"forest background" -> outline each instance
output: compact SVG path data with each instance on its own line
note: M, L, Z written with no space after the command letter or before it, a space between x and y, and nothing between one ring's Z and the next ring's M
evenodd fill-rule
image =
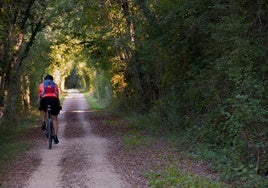
M174 136L179 144L185 145L193 156L200 157L207 161L214 161L213 165L214 171L221 171L224 180L251 185L265 186L264 178L268 175L268 130L267 87L268 65L267 61L268 29L267 2L263 0L252 1L248 0L176 0L172 1L164 0L77 0L73 1L55 0L1 0L0 5L0 99L1 122L0 127L6 129L17 126L25 113L37 109L38 103L37 88L46 73L51 73L63 91L69 88L79 88L91 93L103 105L135 116L140 124L140 128L158 136Z

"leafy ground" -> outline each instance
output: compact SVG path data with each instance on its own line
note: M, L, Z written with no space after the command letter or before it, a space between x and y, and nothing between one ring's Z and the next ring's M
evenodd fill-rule
M213 187L228 187L227 185L219 183L217 174L212 172L207 165L199 161L194 161L188 158L180 156L173 144L172 144L163 138L156 138L149 135L132 127L120 118L114 115L106 113L95 113L90 117L89 121L91 121L92 131L96 134L106 137L112 142L109 154L109 158L113 163L119 173L124 174L125 178L135 187Z
M16 136L8 141L8 143L1 143L1 150L6 147L5 154L1 153L0 156L0 187L23 187L25 179L29 178L31 174L37 167L41 163L41 159L37 152L35 152L35 148L38 147L43 136L40 130L40 127L32 125L27 132L20 133L18 137ZM19 148L15 148L14 145L18 145L22 147ZM2 185L4 181L6 184ZM8 146L12 146L9 149ZM32 148L31 150L28 148Z
M189 158L183 157L170 142L163 138L156 138L151 136L140 130L134 128L120 117L106 112L96 112L92 113L89 113L88 118L93 133L102 137L108 138L110 145L108 156L109 160L114 164L116 171L121 174L133 187L214 187L229 187L218 182L218 175L212 172L207 165L199 161L194 161ZM28 150L28 151L19 155L13 160L8 160L8 163L3 164L0 173L0 188L1 186L1 182L7 182L15 187L18 185L23 185L24 182L37 167L41 161L40 157L32 150ZM40 127L32 127L28 132L20 136L17 140L32 144L32 147L38 147L39 141L44 138L40 131ZM74 130L68 130L75 133L77 131L74 126Z

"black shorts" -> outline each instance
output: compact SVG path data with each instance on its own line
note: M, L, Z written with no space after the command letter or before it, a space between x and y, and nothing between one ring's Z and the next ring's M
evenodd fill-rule
M50 104L51 108L51 114L54 115L58 115L60 111L60 103L58 98L54 97L45 97L41 99L40 103L40 107L39 109L46 112L47 110L47 105Z

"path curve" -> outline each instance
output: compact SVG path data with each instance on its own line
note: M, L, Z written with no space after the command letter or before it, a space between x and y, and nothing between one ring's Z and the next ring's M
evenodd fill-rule
M59 135L58 135L60 143L57 145L53 145L51 151L48 148L47 140L44 139L44 144L37 151L42 159L41 163L30 177L26 184L25 188L43 188L41 187L50 188L72 187L109 188L125 188L130 187L128 183L123 181L122 177L116 173L113 166L106 157L109 145L108 140L102 137L97 136L91 132L90 124L87 120L87 116L91 113L84 95L78 92L78 90L69 90L68 94L63 103L63 109L59 117Z

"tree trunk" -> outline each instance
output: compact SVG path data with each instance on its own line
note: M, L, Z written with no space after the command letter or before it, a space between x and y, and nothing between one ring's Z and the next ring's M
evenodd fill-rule
M26 28L30 26L27 22L31 16L31 10L36 0L30 0L25 4L18 2L14 2L10 5L6 5L7 7L12 8L13 11L11 16L12 18L10 23L5 23L8 27L8 31L7 38L2 48L1 59L5 64L3 71L3 80L1 83L1 93L3 94L3 98L1 100L2 104L2 108L1 110L3 115L12 120L15 120L17 117L19 105L25 104L26 106L30 105L23 103L21 96L20 98L21 90L20 84L21 80L20 78L22 63L24 59L27 55L33 43L38 32L44 27L41 23L43 17L37 17L37 22L36 20L31 23L31 36L28 42L23 45L23 40L24 36L27 32ZM30 96L25 96L26 99Z

